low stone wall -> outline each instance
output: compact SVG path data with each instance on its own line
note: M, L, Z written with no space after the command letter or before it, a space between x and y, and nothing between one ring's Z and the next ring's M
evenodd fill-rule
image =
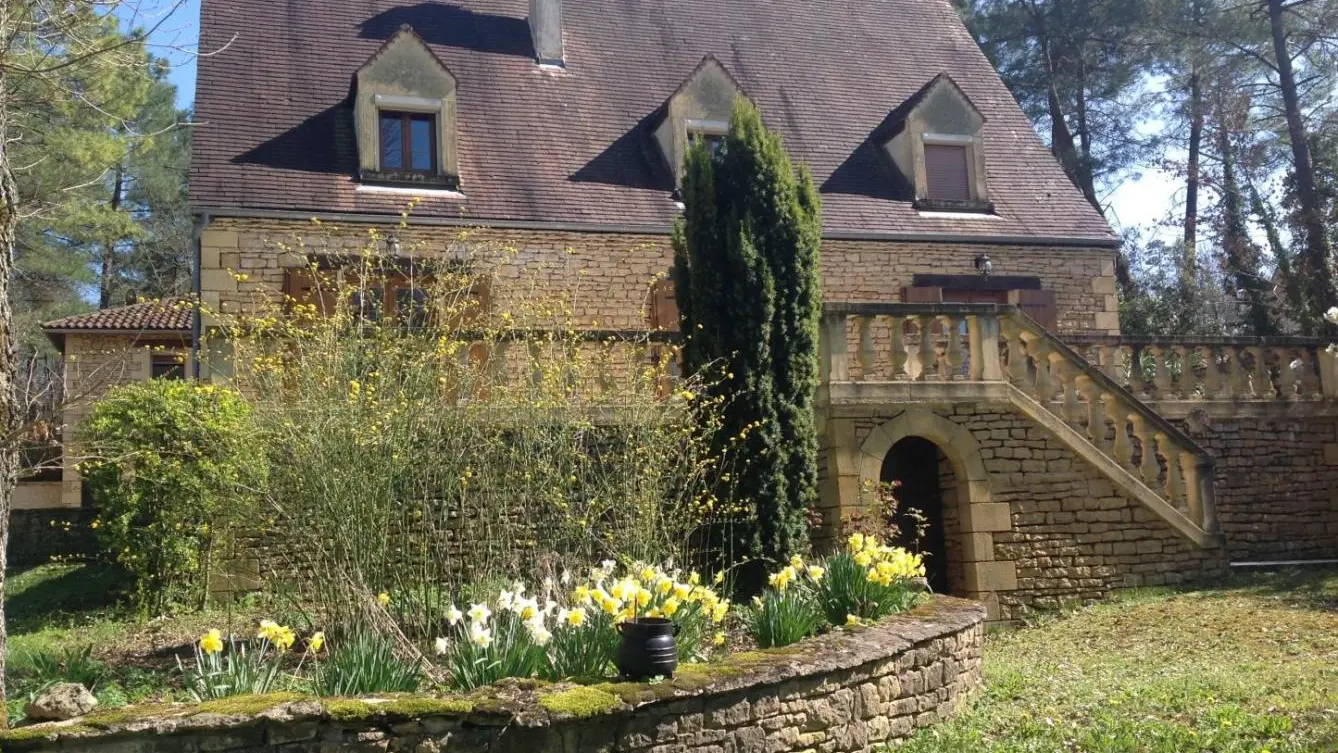
M331 753L335 751L412 751L416 753L537 753L544 750L565 753L799 753L847 753L898 740L955 712L966 694L980 684L984 606L963 600L938 596L925 606L866 628L843 629L782 649L736 654L714 664L684 666L674 679L657 684L613 683L592 686L554 685L513 681L465 696L443 698L420 696L354 700L268 696L227 699L197 706L171 705L105 712L62 724L20 728L0 737L0 749L14 753L33 751L245 751L249 753Z
M90 526L98 511L92 508L54 508L50 509L18 509L11 511L7 555L8 567L22 568L40 565L59 559L80 559L93 556L98 550L95 534Z

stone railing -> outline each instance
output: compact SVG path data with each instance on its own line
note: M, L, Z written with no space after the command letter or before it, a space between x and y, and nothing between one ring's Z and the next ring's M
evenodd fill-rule
M1152 338L1109 336L1072 336L1065 341L1113 379L1144 400L1159 401L1301 401L1338 399L1338 358L1328 350L1329 341L1318 338Z
M1215 540L1218 527L1213 501L1213 458L1191 438L1120 383L1014 307L994 304L911 304L853 303L828 305L824 312L820 363L824 380L829 385L849 382L863 385L862 399L868 401L871 385L931 384L936 386L961 382L996 382L1010 384L1009 400L1083 454L1111 478L1203 545ZM888 392L889 403L905 391Z
M10 753L41 751L123 752L128 751L215 751L243 753L322 753L329 751L408 751L468 753L529 753L537 750L576 753L792 753L818 750L830 753L854 753L903 740L919 729L950 716L981 681L984 605L950 597L936 597L926 605L863 629L842 629L781 649L738 654L709 665L683 665L676 677L657 684L617 683L589 686L510 681L459 697L403 696L375 699L303 699L299 697L251 696L193 705L164 705L113 710L61 723L19 728L0 735L0 750Z

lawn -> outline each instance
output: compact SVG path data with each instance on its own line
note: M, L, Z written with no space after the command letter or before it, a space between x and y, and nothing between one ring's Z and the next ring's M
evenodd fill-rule
M899 751L903 753L1046 753L1076 751L1087 753L1330 753L1338 751L1338 570L1320 572L1259 574L1239 577L1217 587L1193 590L1136 592L1112 603L1086 608L1021 629L991 634L984 649L986 686L961 716L921 733Z

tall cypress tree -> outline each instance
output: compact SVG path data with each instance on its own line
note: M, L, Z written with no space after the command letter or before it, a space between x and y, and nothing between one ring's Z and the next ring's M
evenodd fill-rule
M683 333L687 335L683 356L688 373L719 366L724 372L716 387L727 398L726 416L716 442L733 447L739 460L728 489L722 490L730 499L751 505L752 518L740 527L740 555L758 560L782 559L808 548L805 513L817 500L817 446L813 401L818 382L817 344L821 299L817 269L821 230L819 197L807 169L796 173L778 136L767 131L756 108L740 97L722 148L714 151L701 141L690 148L683 183L684 216L674 234L674 277Z

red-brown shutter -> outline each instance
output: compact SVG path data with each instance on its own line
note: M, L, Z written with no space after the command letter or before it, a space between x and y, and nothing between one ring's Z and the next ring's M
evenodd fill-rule
M1048 330L1054 331L1057 327L1058 316L1055 292L1045 290L1016 290L1017 298L1016 303L1023 313Z
M924 149L928 198L937 200L958 201L971 201L968 161L968 147L961 145L925 144Z
M677 332L680 328L679 321L679 312L676 302L676 296L673 281L663 280L654 285L651 291L650 322L652 329Z
M904 287L902 291L902 301L906 303L933 303L935 304L943 302L943 288L939 287Z

